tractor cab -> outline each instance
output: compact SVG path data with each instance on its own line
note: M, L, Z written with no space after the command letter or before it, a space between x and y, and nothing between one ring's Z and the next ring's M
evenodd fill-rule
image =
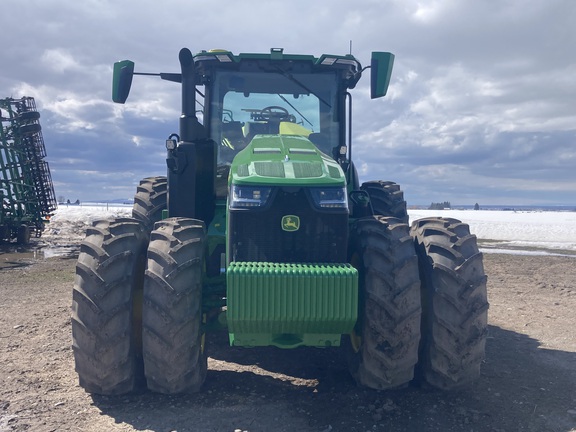
M345 138L347 128L345 103L348 89L353 88L360 77L362 68L359 62L352 56L333 56L285 55L282 48L272 48L269 54L234 54L228 51L216 50L200 53L194 56L197 84L204 85L203 123L208 135L216 144L216 161L215 194L217 199L227 197L230 167L237 154L244 149L258 136L279 137L296 136L308 141L323 154L337 161L347 171L348 147ZM390 54L383 59L388 62L380 80L388 80L392 59Z
M294 135L304 137L315 143L322 152L331 156L340 143L340 136L344 128L339 111L342 103L341 74L352 74L357 67L355 62L343 70L315 67L314 62L302 55L299 61L289 60L250 59L240 55L240 60L230 66L219 62L215 64L205 64L206 60L197 61L198 69L202 70L206 66L213 80L209 85L207 96L209 98L208 119L204 120L209 130L209 136L219 144L218 165L224 164L249 144L256 135ZM272 52L281 58L282 54L281 50Z

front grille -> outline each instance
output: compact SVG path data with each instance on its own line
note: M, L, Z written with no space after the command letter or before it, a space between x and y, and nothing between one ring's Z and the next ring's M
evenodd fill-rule
M285 176L284 164L281 162L254 162L254 166L257 176L284 178Z
M322 165L318 163L304 163L294 162L293 164L294 174L295 178L306 178L321 177L323 174Z
M229 223L229 243L230 261L250 261L286 263L342 263L346 261L348 230L348 215L346 211L330 212L320 211L315 208L307 197L304 187L294 191L279 189L273 194L272 201L262 210L248 209L230 210ZM300 228L296 231L283 231L282 226L282 218L289 215L297 216L300 220Z

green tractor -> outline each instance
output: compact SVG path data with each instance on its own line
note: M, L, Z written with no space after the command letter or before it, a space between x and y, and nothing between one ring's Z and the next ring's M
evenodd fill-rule
M96 221L88 230L77 262L72 315L73 348L80 385L93 394L123 394L145 384L152 391L168 394L199 391L207 375L206 333L217 323L227 326L230 346L294 348L304 346L346 350L350 371L359 385L377 389L396 388L416 379L446 390L465 386L479 376L484 353L487 328L486 278L476 240L465 223L449 218L425 218L409 224L403 193L395 182L381 181L360 182L352 159L351 94L365 69L353 55L289 55L275 47L267 54L237 54L222 50L203 51L195 55L183 48L179 54L181 73L134 73L134 63L127 60L114 64L113 101L126 102L134 75L154 75L181 84L182 104L179 131L166 139L167 176L143 178L136 192L132 218ZM386 95L394 59L391 53L373 52L370 64L372 99Z

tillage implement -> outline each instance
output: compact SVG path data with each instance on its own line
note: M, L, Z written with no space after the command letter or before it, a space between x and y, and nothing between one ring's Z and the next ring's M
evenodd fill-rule
M16 240L18 244L28 244L32 235L40 236L46 223L57 207L49 166L45 160L46 152L39 120L41 114L37 111L34 97L23 97L19 99L11 98L0 99L0 243Z

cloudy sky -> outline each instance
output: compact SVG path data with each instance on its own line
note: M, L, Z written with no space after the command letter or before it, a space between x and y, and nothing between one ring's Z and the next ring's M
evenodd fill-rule
M377 179L398 181L409 204L449 201L453 204L576 204L576 0L427 0L288 1L100 0L1 0L0 98L33 96L41 112L41 122L57 196L73 200L131 198L140 177L165 174L164 139L178 128L180 86L156 78L136 77L126 106L111 103L111 78L113 61L129 58L135 61L137 72L179 72L178 51L185 46L196 52L221 47L236 52L269 52L271 47L283 47L286 54L347 54L352 39L353 53L364 65L369 63L370 51L391 51L397 56L388 97L370 101L366 75L354 91L354 156L362 181Z

